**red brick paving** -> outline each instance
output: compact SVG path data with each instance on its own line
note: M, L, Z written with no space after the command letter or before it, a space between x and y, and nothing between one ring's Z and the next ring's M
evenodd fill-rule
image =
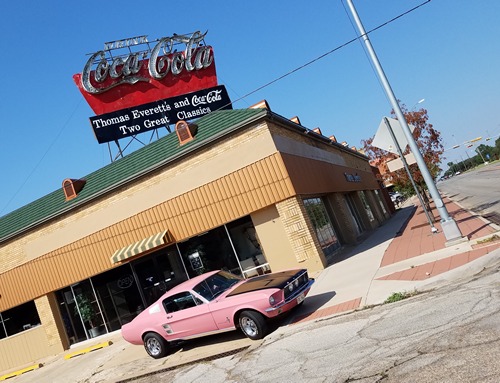
M420 265L401 271L396 272L379 278L376 280L399 280L412 281L423 280L443 273L464 265L493 251L500 248L500 243L493 243L493 244L445 258L435 261Z
M435 220L434 226L438 229L438 233L433 234L425 214L420 206L417 207L415 212L409 220L404 228L393 240L386 250L381 263L381 267L385 266L428 253L446 248L446 241L439 220L439 214L432 204L431 216L434 216ZM461 208L455 203L445 198L444 202L448 212L454 219L463 235L470 240L487 236L492 234L496 231L480 218Z
M292 324L301 323L312 320L332 315L350 311L354 310L360 306L361 302L361 298L358 298L348 301L332 306L320 309L310 313L297 317L293 319Z

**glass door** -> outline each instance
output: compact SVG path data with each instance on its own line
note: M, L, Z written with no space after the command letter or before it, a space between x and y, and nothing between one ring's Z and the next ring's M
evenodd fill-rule
M175 247L172 246L168 248L162 249L148 257L142 258L132 262L132 268L137 279L141 295L147 307L158 299L167 291L176 285L188 279L184 268L180 260L180 257Z
M71 286L70 287L73 293L75 303L74 312L78 314L83 325L88 339L104 334L107 332L105 327L100 305L95 295L93 287L90 280L85 280Z
M60 312L64 323L65 329L69 339L70 345L87 339L86 333L76 307L76 305L73 293L70 287L65 288L65 289L57 291L56 295L58 300Z
M106 333L106 327L104 323L100 305L97 300L90 280L86 280L60 290L56 293L61 314L70 343L71 344L77 343L97 336Z
M114 331L120 329L122 325L129 322L145 308L144 304L131 268L130 264L126 264L92 278L93 285L102 308L103 314L109 331Z

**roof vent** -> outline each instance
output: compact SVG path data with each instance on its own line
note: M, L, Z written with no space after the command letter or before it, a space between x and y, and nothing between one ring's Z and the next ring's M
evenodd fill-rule
M298 116L293 116L295 117L290 118L291 121L297 124L301 125L301 124L300 120Z
M271 110L267 101L265 100L263 100L249 107L251 109L256 109L261 108L266 109L270 111L272 111Z
M179 142L181 146L193 140L195 135L196 135L198 127L196 124L188 124L185 120L181 120L176 123L175 128L179 141Z
M68 179L70 178L66 179L62 182L62 186L65 196L66 201L72 200L72 199L76 198L78 194L83 188L86 182L86 180L82 179Z
M316 134L322 135L321 129L318 127L317 127L313 129L313 132L318 133Z

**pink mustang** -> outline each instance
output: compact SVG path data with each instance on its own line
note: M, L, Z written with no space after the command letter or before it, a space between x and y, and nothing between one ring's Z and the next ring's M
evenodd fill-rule
M245 280L226 271L213 271L193 278L174 287L130 322L122 327L122 335L125 340L136 345L143 344L149 355L154 358L162 358L168 353L168 342L188 339L240 328L247 337L254 340L264 338L267 330L267 319L275 317L290 310L303 302L314 281L308 277L307 269L297 269L262 275Z

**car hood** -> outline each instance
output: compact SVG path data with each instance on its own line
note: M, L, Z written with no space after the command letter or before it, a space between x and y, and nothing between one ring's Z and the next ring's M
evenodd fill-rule
M232 296L253 291L261 290L266 289L283 289L290 280L303 273L306 270L288 270L284 271L270 274L266 274L261 276L251 278L236 286L227 296Z

